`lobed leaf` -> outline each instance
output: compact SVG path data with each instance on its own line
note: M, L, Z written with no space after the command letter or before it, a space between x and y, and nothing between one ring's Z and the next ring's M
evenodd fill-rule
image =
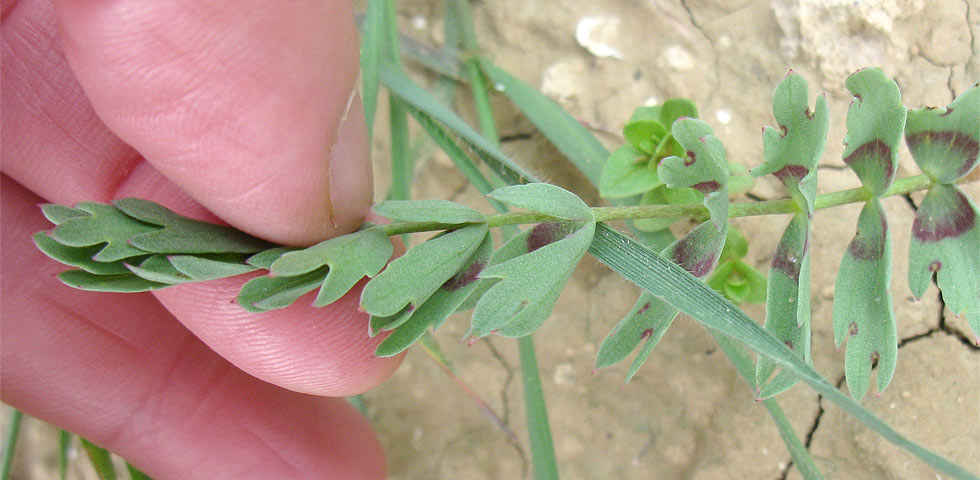
M685 150L685 157L671 156L662 160L658 169L659 178L670 187L691 187L705 195L704 205L708 208L715 228L720 231L727 225L728 199L727 185L729 174L724 148L707 123L697 119L686 118L675 121L671 129L673 135Z
M768 275L765 327L767 331L780 340L807 364L812 366L810 319L810 257L809 252L810 230L809 217L803 213L796 213L787 227L773 255ZM773 378L772 375L776 368L776 363L767 357L759 356L756 370L756 384L759 389L759 398L768 398L789 389L798 382L798 378L789 372L781 371Z
M56 225L58 225L71 218L86 217L92 216L91 214L83 210L62 205L56 204L42 204L41 206L42 214L51 222Z
M939 183L952 183L968 174L980 161L980 82L962 93L946 108L928 108L909 110L905 127L905 139L914 159L921 170Z
M177 255L173 255L166 257L177 271L191 278L195 281L205 281L235 276L254 271L259 268L247 264L241 255L229 254L221 254L209 256Z
M284 277L300 275L328 265L329 270L319 290L314 306L321 307L332 303L340 298L365 276L373 277L379 273L393 254L393 247L382 227L369 227L353 233L330 239L305 249L285 253L272 263L269 268L272 275Z
M576 195L557 186L546 183L528 183L530 184L508 186L497 189L489 193L489 197L514 206L560 219L578 221L594 221L594 217L589 206Z
M482 242L488 230L487 224L483 223L468 226L439 235L411 249L404 255L396 259L366 285L361 296L361 307L373 316L388 317L397 314L406 308L416 309L444 283L459 272Z
M608 335L600 346L597 354L596 369L619 363L643 341L645 344L632 363L626 377L627 382L632 378L647 359L660 339L669 327L680 310L644 291L639 298L630 313L626 315ZM698 226L687 235L664 249L661 255L671 260L699 278L705 277L715 266L722 252L727 236L727 227L718 232L709 221Z
M564 286L591 243L596 223L593 219L585 222L540 224L513 238L494 255L490 266L479 274L480 279L498 279L477 302L472 318L471 335L477 338L493 333L506 337L516 338L532 333L547 319ZM528 252L503 260L511 254L523 250ZM573 232L567 233L570 227L576 228Z
M242 286L236 300L248 312L258 313L270 310L284 308L290 305L301 296L314 290L322 284L329 271L329 267L324 266L312 271L299 275L287 277L262 276L251 279Z
M980 343L980 246L980 218L975 204L954 185L935 184L931 187L917 210L914 218L910 243L908 280L911 291L918 298L922 298L934 274L944 302L955 315L965 315L978 343Z
M134 274L139 277L153 282L164 283L172 285L188 282L192 279L178 271L167 259L165 255L157 254L147 258L137 266L133 265L127 265L127 268Z
M797 206L809 217L813 215L817 184L816 167L825 146L829 123L829 112L825 95L818 96L813 111L809 107L808 85L805 79L791 70L776 88L773 97L773 112L778 128L768 127L763 128L764 162L749 172L754 177L772 174L784 184Z
M228 226L218 225L181 216L161 205L150 201L136 198L126 198L113 201L114 205L129 216L146 223L163 227L132 236L129 240L129 244L146 251L156 253L202 254L207 253L255 253L269 248L271 244Z
M417 222L431 222L447 224L460 224L485 222L486 218L483 214L463 205L447 200L389 200L374 206L372 210L379 215L396 221Z
M436 329L473 293L478 284L477 280L480 273L489 264L493 251L493 238L488 231L478 248L459 272L447 281L434 293L400 325L389 327L394 329L390 335L378 345L374 355L381 357L388 357L396 355L409 347L425 334L429 327Z
M114 206L95 202L83 202L76 206L77 210L83 211L89 215L66 218L51 231L51 238L65 246L76 247L84 247L105 244L92 258L96 261L105 262L112 262L135 256L145 255L149 252L128 244L131 238L137 235L158 230L156 226L135 219ZM59 209L63 214L67 211ZM49 207L49 212L54 210Z
M891 271L891 243L885 215L878 199L873 198L862 209L858 222L857 232L842 260L835 285L835 296L833 312L835 344L839 346L847 337L847 350L845 360L845 372L848 388L854 398L860 400L867 391L873 364L877 364L877 387L879 392L883 391L890 382L894 372L897 355L897 337L895 321L889 290Z
M246 259L245 263L252 266L266 270L270 269L272 264L284 254L298 249L297 248L280 246L271 248L255 254Z
M41 251L49 257L63 264L80 268L90 273L101 275L124 274L129 272L122 260L113 262L102 262L92 259L103 248L102 244L86 247L70 247L57 242L44 232L37 232L33 237L35 245ZM128 257L129 261L139 261L144 257Z
M662 183L657 175L656 164L650 165L646 154L627 143L615 150L609 157L602 171L598 184L600 196L607 199L624 198L640 194Z
M906 119L906 109L901 103L901 95L896 83L885 75L881 68L869 68L857 71L846 79L845 84L854 97L847 113L846 121L847 131L844 142L843 160L858 176L865 188L875 196L881 195L891 184L895 176L897 164L898 146L902 136Z

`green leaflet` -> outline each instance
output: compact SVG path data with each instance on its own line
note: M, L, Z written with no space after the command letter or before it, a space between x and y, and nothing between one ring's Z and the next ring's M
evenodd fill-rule
M677 156L668 157L662 160L658 169L659 178L670 187L691 187L705 195L704 205L708 208L715 228L720 231L727 225L728 199L727 185L729 174L724 148L718 138L714 136L712 128L705 122L690 118L684 118L674 122L671 130L673 135L685 150L684 158Z
M954 185L935 184L931 187L917 210L914 218L910 243L908 280L911 291L918 299L923 296L934 274L945 303L955 315L965 314L976 340L980 344L980 241L980 218L975 204Z
M330 269L319 290L314 306L320 307L330 304L342 297L363 277L373 277L379 273L393 254L393 247L382 227L370 227L353 233L330 239L305 249L285 253L271 264L269 268L271 274L280 277L287 277L301 275L327 265Z
M430 222L448 224L460 224L485 222L486 218L483 214L463 205L447 200L389 200L374 206L372 210L379 215L397 221L420 222Z
M42 204L41 209L44 216L51 222L56 225L58 225L71 218L84 217L88 217L92 215L81 209L55 204Z
M269 248L270 244L231 227L218 225L181 216L163 206L150 201L136 198L127 198L114 201L114 205L126 214L140 221L159 226L164 228L153 228L150 232L133 235L129 238L129 243L133 246L149 252L162 253L198 254L207 253L254 253Z
M531 183L529 184L508 186L494 190L487 196L508 204L534 212L540 213L564 220L583 221L594 221L594 217L589 207L578 196L559 187L546 183Z
M245 259L242 254L211 254L207 256L177 255L168 256L160 254L156 254L147 258L137 266L127 265L128 269L138 276L147 280L162 283L175 284L205 281L235 276L257 270L257 268L243 263Z
M843 155L844 162L855 171L865 188L875 196L879 196L891 185L896 173L898 146L903 133L906 117L906 109L901 103L901 95L896 83L885 75L881 68L868 68L857 71L846 79L845 84L854 97L848 110L846 119L847 133L844 140L845 148Z
M866 392L870 379L872 364L877 362L877 387L879 392L883 391L890 381L894 372L897 354L897 337L894 314L889 289L891 270L891 243L887 228L887 221L878 199L874 198L867 203L862 210L858 222L857 232L842 260L835 285L835 298L833 311L835 342L838 346L847 338L847 349L845 361L845 371L848 388L854 398L860 400Z
M139 277L153 282L164 283L173 285L191 281L191 278L183 274L174 268L164 255L157 254L149 257L137 266L131 265L127 265L130 271Z
M271 248L255 254L246 259L246 264L259 268L268 270L274 262L284 254L298 249L291 247L284 247L280 246Z
M488 230L486 223L482 223L464 227L435 237L413 248L392 262L366 285L361 296L361 307L373 316L388 317L397 314L407 307L411 309L417 308L445 282L459 272L482 242Z
M969 173L980 161L980 82L959 95L947 108L928 108L909 110L905 127L905 140L916 162L922 171L939 183L952 183Z
M766 277L752 266L742 260L748 251L748 243L740 231L736 227L729 225L728 234L717 266L714 271L706 281L707 284L737 305L743 303L750 303L757 304L766 302L767 282Z
M488 232L476 251L459 272L447 281L402 323L394 329L390 335L378 345L374 356L383 357L390 357L402 352L422 337L429 327L436 329L471 295L478 285L478 275L489 263L494 250L492 236Z
M809 217L802 213L796 213L787 227L773 255L768 275L765 329L785 344L808 365L812 365L810 317L810 259L809 250L810 230ZM768 398L784 391L796 384L798 379L795 375L782 371L770 379L776 367L775 361L761 355L757 361L756 384L759 389L758 398Z
M310 272L295 276L285 277L262 276L254 278L243 285L236 300L245 310L256 313L287 307L301 296L319 287L323 282L329 271L329 267L324 266Z
M36 247L49 257L63 264L80 268L90 273L102 275L125 274L129 272L123 261L107 262L96 261L92 258L103 248L102 244L88 247L71 247L63 245L54 240L45 232L38 232L33 236ZM138 261L143 257L129 257L130 261Z
M647 292L643 292L632 309L605 338L597 353L596 368L602 368L620 362L642 342L646 343L631 365L626 377L627 382L632 378L647 359L660 339L672 323L679 310ZM710 222L704 222L693 230L686 236L665 248L661 255L679 265L699 278L705 277L716 265L724 246L727 235L727 227L719 233Z
M59 273L58 278L67 285L81 290L101 292L134 293L158 289L170 286L169 284L150 281L139 277L133 274L97 275L78 269L72 269Z
M598 185L600 196L610 199L630 197L644 192L656 186L661 184L655 166L650 166L647 155L629 144L625 144L614 151L606 162L601 174Z
M813 214L817 183L816 166L825 146L829 123L829 111L824 94L818 97L814 109L810 111L807 81L803 77L791 71L776 87L773 97L773 112L778 128L768 127L763 128L764 163L749 172L754 178L771 173L784 184L796 204L810 218Z
M66 218L51 231L51 238L65 246L74 247L83 247L106 244L92 259L102 262L112 262L135 256L144 255L148 252L132 246L128 243L131 238L137 235L158 230L158 227L142 222L126 214L115 206L94 202L82 202L75 207L89 215ZM60 213L68 213L60 209Z
M593 218L584 222L542 223L513 238L494 255L490 265L478 275L482 279L501 279L488 288L476 304L469 335L478 338L493 333L506 337L516 338L532 333L547 319L564 286L591 243L594 234L596 223ZM567 233L573 227L575 231Z

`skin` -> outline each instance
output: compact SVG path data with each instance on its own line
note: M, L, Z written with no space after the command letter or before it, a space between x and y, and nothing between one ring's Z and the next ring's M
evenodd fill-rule
M354 230L364 219L372 200L369 152L362 108L356 93L357 37L351 4L343 1L278 2L105 0L79 1L22 0L2 3L2 243L2 334L0 338L0 395L7 404L81 435L127 458L155 478L385 478L382 448L365 420L340 397L366 391L390 376L402 358L378 359L371 354L383 337L367 338L367 315L356 311L360 287L329 307L314 310L304 298L289 308L255 316L232 302L246 276L166 289L152 294L108 294L84 292L63 286L54 275L63 269L32 246L31 233L50 228L36 204L46 202L69 204L136 196L153 200L187 216L226 223L276 243L307 245Z

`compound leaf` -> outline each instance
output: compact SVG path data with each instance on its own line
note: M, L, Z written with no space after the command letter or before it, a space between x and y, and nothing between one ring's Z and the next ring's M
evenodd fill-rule
M768 127L763 128L764 163L749 172L755 177L772 174L784 184L796 204L808 217L812 217L817 184L816 167L825 145L829 124L829 111L824 94L818 97L814 109L810 111L807 81L801 76L791 71L776 87L773 97L773 112L778 128Z
M807 364L812 366L810 316L810 260L809 251L810 229L809 217L802 213L796 213L787 227L773 255L768 275L765 327L767 331L780 340ZM770 379L777 365L769 357L759 356L756 371L756 384L759 389L759 398L768 398L784 391L796 384L798 379L795 375L782 371Z
M847 131L844 142L843 160L858 176L865 188L875 196L879 196L891 185L896 173L898 146L903 134L906 118L906 109L901 103L901 95L897 84L885 75L881 68L869 68L857 71L846 79L845 84L854 97L847 113L846 121Z
M890 381L894 372L897 354L897 337L895 321L889 290L891 271L891 243L886 219L879 200L875 198L866 203L860 214L856 235L850 243L841 263L835 285L835 296L833 312L835 344L839 346L847 337L847 348L845 360L845 372L848 388L854 398L860 400L864 395L870 382L872 366L877 363L877 387L879 392L883 391Z
M492 236L487 232L480 246L459 273L447 281L402 323L394 329L390 335L378 345L374 355L381 357L390 357L402 352L422 337L429 327L436 329L471 295L478 285L478 275L489 263L494 250Z
M439 235L413 248L392 262L366 285L361 295L361 307L370 314L379 317L391 317L406 308L416 309L444 283L459 272L482 242L488 230L487 224L483 223L468 226Z
M131 236L128 242L133 246L146 251L156 253L200 254L207 253L254 253L269 248L270 244L231 227L214 224L181 216L165 207L151 201L135 198L126 198L113 201L114 205L127 215L143 222L161 227Z
M980 82L961 94L946 108L928 108L909 110L905 129L905 139L914 159L921 170L939 183L952 183L969 173L980 161Z
M506 337L516 338L532 333L547 319L564 286L591 243L596 223L593 219L583 222L542 223L514 237L495 254L490 265L479 274L480 279L498 279L477 302L472 318L471 335L477 338L493 333ZM502 261L506 257L522 251L528 252Z
M624 198L640 194L655 187L661 183L657 174L656 168L651 168L647 160L648 156L631 145L627 144L618 148L610 155L603 168L598 184L600 196L607 199Z
M389 200L374 206L372 210L379 215L396 221L419 222L433 222L445 224L454 224L477 223L486 221L486 216L470 208L449 200Z
M708 209L716 229L720 232L727 225L728 197L727 185L729 174L724 148L708 124L700 120L689 118L683 118L674 122L671 130L674 137L685 150L685 157L671 156L662 160L658 169L659 178L670 187L691 187L705 195L704 204Z
M393 252L392 245L382 227L370 227L353 233L330 239L302 250L287 252L269 266L272 275L284 277L300 275L319 268L325 265L329 265L329 271L314 302L314 306L321 307L332 303L343 296L364 276L373 277L378 274L390 258Z
M147 251L134 247L128 243L129 239L137 235L158 230L156 226L145 223L129 216L115 206L94 202L81 202L75 208L85 212L89 215L66 218L51 231L51 238L63 245L74 247L83 247L106 244L92 259L102 262L112 262L135 256L146 255Z
M557 186L546 183L528 183L530 184L508 186L494 190L488 196L492 198L526 210L551 216L559 219L579 221L593 220L593 215L589 206L574 194Z
M910 243L908 280L911 291L918 298L922 297L934 274L945 303L955 315L964 315L980 344L980 247L980 217L975 204L954 185L935 184L931 187L917 210L914 218Z

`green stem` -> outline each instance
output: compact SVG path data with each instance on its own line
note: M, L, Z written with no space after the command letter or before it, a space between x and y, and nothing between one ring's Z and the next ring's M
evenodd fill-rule
M597 221L607 221L652 218L693 217L708 218L708 210L701 204L688 204L686 205L658 205L595 207L591 209ZM736 203L729 205L729 218L752 216L796 213L797 206L789 199L768 201ZM847 204L867 201L872 195L862 187L819 195L815 198L815 209L819 210ZM514 225L559 221L560 219L539 213L527 212L513 212L490 215L486 218L490 228ZM929 188L933 184L927 175L923 174L898 180L886 191L879 198L905 194ZM444 230L454 226L437 222L404 222L386 225L385 230L388 235Z
M518 339L518 344L527 419L532 461L535 480L558 479L558 471L549 424L546 405L541 384L532 337L528 335Z
M5 480L9 478L10 472L12 465L13 456L19 431L23 416L22 412L18 410L13 410L10 415L8 431L4 440L3 459L0 469L0 479Z

